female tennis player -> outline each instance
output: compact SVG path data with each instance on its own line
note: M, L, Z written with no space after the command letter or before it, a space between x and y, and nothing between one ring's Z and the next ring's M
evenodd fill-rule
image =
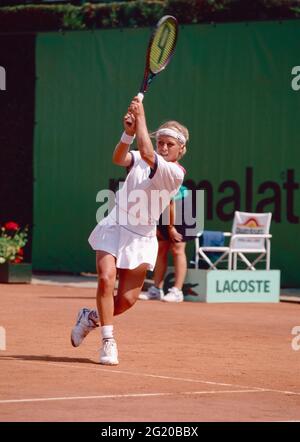
M116 203L109 215L96 226L89 238L90 245L96 252L96 264L98 276L97 301L97 310L81 309L71 333L72 346L79 346L88 333L97 327L100 320L103 345L100 352L100 364L118 365L118 352L113 333L113 316L121 314L134 305L141 291L148 269L153 270L157 256L158 245L156 235L156 224L160 215L170 202L171 198L176 194L183 180L185 171L178 162L186 150L185 127L176 122L170 122L161 126L156 133L156 142L157 152L154 151L147 127L143 104L138 97L134 97L123 120L125 130L113 153L113 163L130 169L123 186L116 194ZM136 135L138 151L128 151ZM114 297L114 288L118 269L119 279L117 294ZM157 200L158 191L164 191L164 198Z

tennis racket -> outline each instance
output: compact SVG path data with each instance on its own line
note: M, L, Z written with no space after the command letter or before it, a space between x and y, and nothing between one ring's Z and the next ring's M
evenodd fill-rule
M152 33L148 46L146 58L146 62L143 81L142 82L138 96L141 101L144 99L144 94L155 76L164 70L169 63L174 53L176 45L178 32L178 23L175 17L167 15L160 19Z

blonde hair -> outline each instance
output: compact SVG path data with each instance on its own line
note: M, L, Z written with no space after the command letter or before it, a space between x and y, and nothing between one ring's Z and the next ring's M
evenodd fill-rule
M156 132L150 134L150 136L151 136L155 137L157 132L161 129L165 128L172 129L181 134L185 137L187 143L189 139L189 132L187 128L185 126L174 120L172 120L164 123L158 128ZM180 159L184 156L187 150L186 145L187 144L185 144L179 158Z

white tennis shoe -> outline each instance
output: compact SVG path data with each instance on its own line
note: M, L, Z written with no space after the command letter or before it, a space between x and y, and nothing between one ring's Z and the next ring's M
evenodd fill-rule
M162 300L164 296L164 294L163 290L158 288L153 285L153 286L150 287L147 292L143 292L139 295L138 299L143 300Z
M82 308L79 312L77 317L77 321L71 332L71 342L74 347L78 347L82 342L84 338L88 335L88 333L98 327L97 323L99 320L96 310L91 310L87 308Z
M169 289L167 294L162 298L162 301L167 302L174 302L176 303L183 302L184 298L183 296L183 292L177 288L175 287L173 287Z
M118 351L116 341L112 338L108 338L110 339L103 339L103 346L100 351L100 364L107 365L117 365L119 364L118 357Z

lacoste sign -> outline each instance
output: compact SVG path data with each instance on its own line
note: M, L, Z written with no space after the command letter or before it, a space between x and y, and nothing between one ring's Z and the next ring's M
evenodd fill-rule
M209 271L207 277L207 302L279 302L280 286L280 270L272 270L268 271L262 270L250 271L244 270L230 271L223 270L219 271Z

